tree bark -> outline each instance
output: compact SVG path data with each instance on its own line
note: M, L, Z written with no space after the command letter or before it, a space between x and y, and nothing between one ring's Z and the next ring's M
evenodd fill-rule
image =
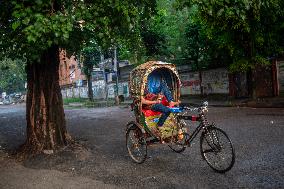
M42 152L46 150L55 150L66 145L67 143L67 136L65 116L63 107L63 103L60 86L59 85L59 74L58 70L59 66L59 48L56 46L52 46L41 55L40 63L35 63L35 62L28 64L26 69L27 73L27 96L26 109L27 131L27 138L23 150L28 152L30 154L34 154Z

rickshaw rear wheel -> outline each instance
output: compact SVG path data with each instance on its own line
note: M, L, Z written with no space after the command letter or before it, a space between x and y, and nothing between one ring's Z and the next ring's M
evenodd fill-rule
M144 162L146 160L147 156L147 144L144 135L139 127L134 123L129 123L132 125L129 125L126 131L126 146L129 154L133 161L140 164Z

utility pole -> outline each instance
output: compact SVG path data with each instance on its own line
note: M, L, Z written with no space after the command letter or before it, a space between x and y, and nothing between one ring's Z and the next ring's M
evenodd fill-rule
M118 88L119 88L118 85L118 68L117 55L117 51L116 51L117 49L115 45L114 50L114 60L113 58L114 66L114 70L116 74L116 95L115 100L117 105L119 105L119 100L118 95L119 97Z
M106 102L106 107L108 104L108 88L107 81L107 77L105 69L105 63L103 63L104 61L104 56L101 49L100 50L100 60L102 64L101 68L103 72L104 80L104 85L105 85L104 89L105 95L104 94L104 99Z

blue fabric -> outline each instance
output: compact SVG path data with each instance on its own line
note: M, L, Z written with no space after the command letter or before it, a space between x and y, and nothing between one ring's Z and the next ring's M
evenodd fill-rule
M151 110L159 112L162 112L162 114L157 124L158 127L162 127L167 118L170 114L171 112L170 108L167 107L162 104L154 104L151 108Z
M173 101L173 98L171 92L168 87L164 77L163 78L163 74L157 70L149 74L147 82L147 88L145 91L146 95L148 93L159 94L157 93L162 93L166 98L168 102ZM163 113L162 114L158 121L157 126L159 127L163 126L163 125L167 118L170 114L171 113L171 109L164 105L160 103L161 104L156 104L152 105L151 110L159 112Z
M172 113L178 113L182 112L182 109L179 107L171 107L170 110Z
M162 82L161 87L161 92L166 98L168 102L174 101L173 100L172 93L171 92L167 86L165 82Z
M148 77L148 82L147 80L148 87L147 85L148 89L148 92L155 94L157 94L161 92L161 81L162 79L161 75L157 72L152 72Z
M151 93L156 94L161 93L165 96L168 101L168 102L173 101L173 98L171 92L168 87L165 80L164 79L161 73L157 71L153 71L148 77L147 84L147 90L144 92L149 93Z

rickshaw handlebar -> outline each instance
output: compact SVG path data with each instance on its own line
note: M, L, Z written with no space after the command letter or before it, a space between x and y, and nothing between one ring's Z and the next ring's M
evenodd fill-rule
M194 111L196 111L200 109L196 107L192 107L182 106L180 107L182 111L183 110Z
M204 101L200 107L193 107L183 106L179 107L182 109L180 110L196 111L202 111L207 110L208 104L208 103L206 100L205 103Z
M173 108L172 111L174 113L179 113L177 114L180 119L195 121L200 121L201 115L205 114L204 113L208 111L208 102L204 103L203 104L203 105L199 107L194 107L182 106ZM197 111L200 113L197 115L186 115L186 112L183 111Z
M208 111L208 103L206 100L205 103L204 101L200 107L191 107L185 106L175 107L171 108L171 111L174 113L180 113L184 111L198 111L200 113L204 113Z

